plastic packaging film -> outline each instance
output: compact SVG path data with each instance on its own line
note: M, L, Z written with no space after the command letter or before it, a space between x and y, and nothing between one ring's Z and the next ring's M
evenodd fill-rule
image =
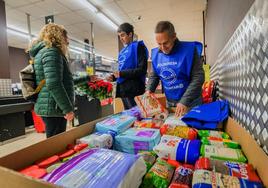
M113 186L117 187L121 184L129 170L136 162L138 158L138 156L123 153L111 150L101 149L90 149L84 152L77 156L73 158L56 169L46 178L48 182L53 183L60 186L67 187L93 187L104 188ZM146 173L146 168L144 164L144 174L141 174L139 178L141 178Z

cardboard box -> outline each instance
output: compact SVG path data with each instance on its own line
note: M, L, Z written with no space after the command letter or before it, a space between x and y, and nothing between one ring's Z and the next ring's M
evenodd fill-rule
M21 169L27 166L32 164L36 161L43 158L51 156L61 151L63 151L68 143L74 143L76 139L84 136L90 134L94 130L96 122L101 121L96 119L96 121L88 123L66 132L33 145L4 157L0 158L0 188L11 188L15 187L24 188L42 188L57 187L57 186L35 179L25 176L15 171L16 170ZM226 123L225 128L228 134L236 141L240 143L244 152L248 159L249 163L253 164L257 171L265 186L268 186L268 172L267 167L268 161L268 157L251 136L244 128L231 118L229 118Z
M124 106L121 98L114 98L113 103L113 109L115 114L123 111L124 110Z

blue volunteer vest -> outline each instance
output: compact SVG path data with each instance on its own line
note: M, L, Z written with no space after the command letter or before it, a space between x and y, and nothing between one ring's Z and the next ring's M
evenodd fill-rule
M119 67L119 72L124 70L135 69L138 67L138 46L139 44L144 46L146 50L146 58L148 58L148 51L143 41L134 41L128 45L121 50L118 57ZM117 81L117 83L121 83L126 79L122 78L118 78ZM145 75L141 78L144 83L145 83Z
M157 48L152 49L152 62L153 68L157 75L159 76L162 83L167 100L179 101L185 92L190 82L190 75L192 66L194 51L196 46L196 42L185 42L179 41L177 45L174 48L171 54L165 54L159 51L159 49Z

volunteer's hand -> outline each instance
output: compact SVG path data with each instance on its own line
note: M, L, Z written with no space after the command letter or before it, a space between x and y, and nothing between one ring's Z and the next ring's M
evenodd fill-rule
M114 78L119 78L120 76L120 72L118 71L117 71L112 74L116 77Z
M90 78L90 82L96 82L100 80L100 78L96 75L91 75Z
M74 112L70 112L68 113L63 117L67 120L70 121L74 119Z
M188 107L180 103L177 103L175 114L175 116L177 116L178 117L183 115L187 113L188 109Z
M106 79L107 81L112 82L113 82L113 75L109 75Z

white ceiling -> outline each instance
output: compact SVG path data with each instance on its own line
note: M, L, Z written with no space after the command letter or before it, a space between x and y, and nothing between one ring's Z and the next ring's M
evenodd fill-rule
M156 23L161 20L170 20L175 26L178 37L182 40L193 40L202 41L202 12L205 8L206 4L206 0L89 0L103 12L111 18L119 25L124 22L129 22L134 25L138 38L144 40L149 50L156 46L153 33ZM26 13L31 14L31 25L32 33L37 34L44 24L44 17L48 15L54 15L55 23L64 25L71 36L82 41L85 38L90 38L90 22L94 22L95 47L98 52L106 56L116 58L118 51L118 44L116 31L97 17L95 13L90 11L85 5L85 0L5 0L6 6L7 27L17 28L23 31L27 31ZM22 48L26 48L28 44L27 39L8 33L8 45ZM137 19L141 16L140 20Z

